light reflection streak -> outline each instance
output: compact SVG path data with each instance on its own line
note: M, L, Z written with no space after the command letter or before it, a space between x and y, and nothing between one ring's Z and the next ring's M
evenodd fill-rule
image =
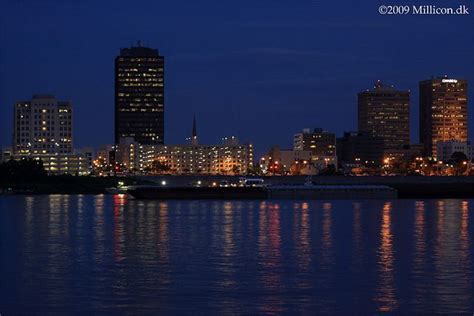
M461 204L461 225L460 233L461 249L461 253L464 257L465 262L470 262L469 257L470 242L469 239L469 202L467 201L462 201Z
M333 252L332 246L333 242L332 237L332 203L323 203L323 208L322 231L322 262L325 267L331 265Z
M261 266L261 281L267 295L262 301L259 309L265 313L278 313L283 311L278 305L280 298L274 294L282 288L281 274L279 270L281 267L281 246L280 223L280 208L279 203L261 202L259 212L259 232L258 243L259 263Z
M233 255L235 244L234 246L233 233L233 217L232 219L233 213L233 203L226 201L228 202L224 202L223 208L224 220L223 227L224 251L223 253L225 257L229 257Z
M413 268L415 300L415 307L419 313L427 311L422 309L426 302L426 292L424 288L420 286L422 278L426 277L423 272L426 270L426 238L425 225L426 227L425 218L425 201L415 201L414 232L414 245L413 264Z
M376 296L375 300L378 304L377 310L380 312L393 312L398 306L398 302L395 291L394 278L394 263L393 240L391 225L391 220L392 202L385 202L382 211L382 218L380 234L380 240L381 240L378 252L378 274L379 280L377 286Z
M114 226L113 224L114 253L115 262L119 262L125 259L124 250L124 230L123 223L124 217L123 219L124 208L126 200L126 196L122 194L118 194L113 196L113 202L114 206L113 213L113 220Z
M293 209L295 226L294 231L296 235L296 248L297 264L303 272L307 272L311 265L311 252L312 252L310 236L310 221L309 206L307 202L300 203L302 204L296 203L293 205Z
M104 258L106 250L105 242L105 238L106 234L104 227L104 195L97 195L95 198L95 209L93 221L94 237L95 245L94 254L94 258L97 262L97 264L101 264Z
M463 283L463 287L469 294L470 285L472 281L472 271L470 251L471 248L469 230L469 201L461 201L461 212L460 235L460 247L461 267L462 271L468 271L471 273L465 273L462 279ZM473 301L473 295L471 295L466 297L465 305L468 306L468 303Z
M169 211L167 202L159 202L159 218L158 229L159 227L158 242L157 248L159 251L159 257L162 263L168 264L169 258L169 233L168 229L169 221L168 215Z

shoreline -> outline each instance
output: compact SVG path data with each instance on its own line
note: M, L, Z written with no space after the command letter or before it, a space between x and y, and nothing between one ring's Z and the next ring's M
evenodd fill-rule
M160 185L163 181L168 188L188 187L197 181L202 181L203 185L214 182L227 181L231 183L238 181L241 176L183 176L167 175L165 176L105 177L48 177L27 183L15 183L8 185L3 185L0 189L0 195L11 194L106 194L105 189L116 185L121 180L128 185ZM399 199L420 198L474 198L474 176L452 177L392 176L388 177L376 176L353 177L341 176L315 176L311 178L313 185L366 185L383 185L397 190ZM265 184L274 186L283 185L303 185L308 178L304 176L270 176L264 177L252 176L251 178L261 178L265 180Z

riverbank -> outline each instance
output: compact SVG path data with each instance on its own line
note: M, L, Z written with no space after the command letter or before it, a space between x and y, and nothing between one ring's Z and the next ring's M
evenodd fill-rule
M235 183L239 182L239 176L169 176L116 177L98 177L52 176L39 178L33 181L12 183L2 183L0 189L6 193L29 194L104 194L106 188L115 186L121 181L126 185L161 185L165 182L167 187L188 187L200 183L203 187L214 184L218 185L222 182ZM392 177L364 177L330 176L315 176L310 180L316 185L385 185L397 190L399 198L465 198L474 197L474 177L424 177L420 176ZM306 183L309 178L302 176L272 176L268 177L254 177L264 179L266 185L297 185Z
M105 188L114 187L120 182L122 182L126 185L140 185L153 184L153 182L149 182L143 179L141 180L130 177L103 177L81 176L72 176L66 175L62 176L47 176L27 181L22 181L3 183L0 186L0 193L7 194L106 194Z

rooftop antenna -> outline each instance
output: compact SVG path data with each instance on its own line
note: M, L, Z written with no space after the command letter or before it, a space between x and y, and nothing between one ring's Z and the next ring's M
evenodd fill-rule
M141 42L139 39L137 42L138 47L141 47Z

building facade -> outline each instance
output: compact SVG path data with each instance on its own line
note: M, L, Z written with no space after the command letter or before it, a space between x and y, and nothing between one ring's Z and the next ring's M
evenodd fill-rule
M212 175L223 174L227 175L242 174L248 174L251 170L253 166L253 148L252 144L248 144L240 145L236 143L230 144L224 143L220 145L204 145L191 142L190 144L178 145L143 145L129 138L121 140L117 152L117 161L123 170L127 170L128 172L141 174L148 173L189 174L208 174Z
M14 111L14 125L12 151L10 158L15 159L30 158L42 161L45 170L50 174L62 174L85 175L90 173L92 166L92 154L90 150L83 150L79 152L75 152L73 148L73 108L71 103L59 101L53 96L49 95L34 95L31 101L20 101L15 104Z
M158 50L140 46L140 44L136 47L126 48L120 49L120 55L116 57L115 62L115 144L119 144L120 138L131 137L138 143L147 145L164 143L164 57L158 54Z
M3 147L0 151L0 163L9 161L9 160L13 158L13 152L11 147Z
M424 144L424 155L437 157L437 143L451 141L466 142L468 138L468 120L467 81L444 77L439 77L419 82L420 96L420 142Z
M73 150L73 116L71 103L58 101L54 96L48 95L34 95L32 100L16 102L14 110L13 150L14 154L28 155L31 154L70 154Z
M336 137L334 133L327 132L320 128L316 128L313 130L306 128L301 132L294 135L293 144L293 150L303 150L311 152L311 159L312 163L322 166L326 166L332 164L337 167L336 144Z
M373 135L355 132L345 132L343 137L337 139L337 155L339 163L364 163L381 164L384 156L384 139Z
M311 162L312 152L308 150L303 150L281 149L277 146L274 146L260 161L260 167L263 173L268 174L280 174L303 175L316 175L319 171Z
M37 160L41 160L44 168L47 173L53 175L69 174L72 175L89 175L92 169L92 165L88 158L88 154L82 153L69 153L67 154L40 154L28 156L16 156L15 159L20 159L26 157L30 157Z
M460 152L466 155L466 156L470 162L474 159L474 146L467 142L452 141L448 141L444 142L440 141L441 142L437 142L437 149L436 153L437 153L436 157L438 161L446 161L450 160L455 152Z
M374 89L358 93L358 132L376 137L380 137L384 139L384 150L389 153L394 149L398 149L410 143L410 126L409 122L410 110L410 92L397 90L395 88L384 86L381 81L376 81L374 85Z

